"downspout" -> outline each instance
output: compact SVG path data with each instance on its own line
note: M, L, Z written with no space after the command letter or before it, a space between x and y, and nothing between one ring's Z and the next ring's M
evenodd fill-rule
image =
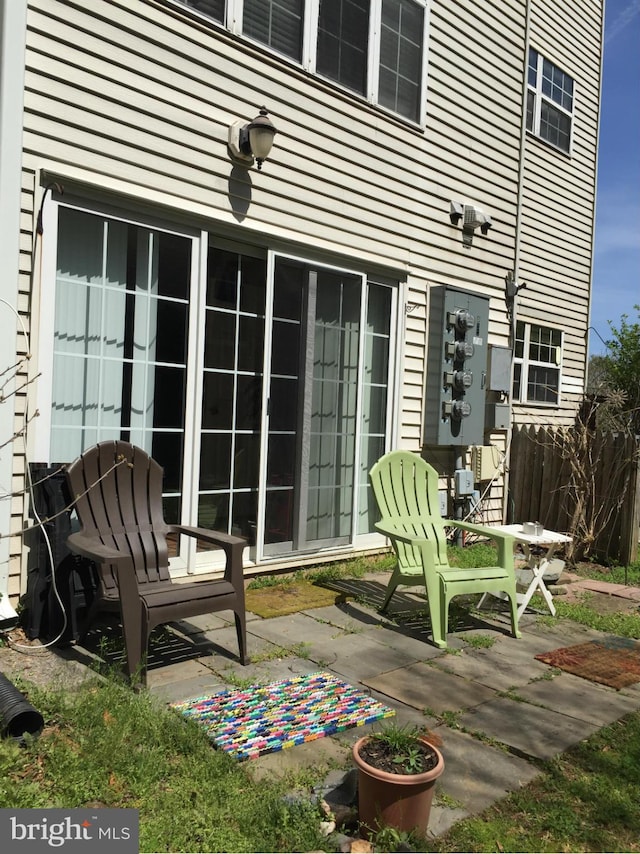
M598 92L598 112L596 122L596 155L594 167L594 180L593 187L594 199L593 218L591 236L590 282L588 300L587 328L585 336L585 351L584 392L586 396L588 384L589 363L591 319L595 246L595 231L596 225L598 172L599 154L599 138L603 80L605 21L606 0L602 0L602 7L600 49L599 85Z
M27 0L0 0L0 256L3 265L0 280L0 313L2 333L0 337L0 373L16 363L17 343L17 311L19 287L22 143L27 14ZM13 473L13 444L10 440L0 451L0 593L7 604L9 581L11 507L10 495ZM3 403L0 399L0 444L7 442L14 433L15 395L10 395ZM5 395L10 394L14 388L6 388Z
M524 52L522 66L522 95L521 99L522 115L520 137L520 146L517 193L516 222L514 248L513 277L514 282L518 284L520 260L523 198L525 170L526 125L526 109L528 86L527 80L528 56L530 33L531 5L530 0L525 0L525 15ZM514 359L512 355L511 365L509 397L510 403L510 416L507 437L505 466L503 484L503 494L502 523L506 523L508 516L509 492L509 458L513 429L513 397ZM510 340L509 345L515 355L515 346L517 311L517 290L512 299L511 307Z

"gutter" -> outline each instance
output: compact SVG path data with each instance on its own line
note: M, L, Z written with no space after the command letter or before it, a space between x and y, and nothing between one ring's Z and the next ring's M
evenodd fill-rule
M531 5L530 0L525 0L525 16L524 49L522 69L521 123L516 218L513 270L513 279L516 284L519 280L521 245L523 195L525 170L526 126L526 109L528 85L527 81L528 55L530 37ZM511 313L510 344L512 351L509 397L510 401L510 416L505 453L505 467L503 481L503 491L502 524L506 523L508 517L509 501L509 457L513 432L513 396L514 360L518 297L516 292L513 298Z

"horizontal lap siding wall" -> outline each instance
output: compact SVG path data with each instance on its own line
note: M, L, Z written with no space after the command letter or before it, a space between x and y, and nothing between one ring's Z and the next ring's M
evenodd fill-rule
M449 0L433 0L430 11L426 129L413 127L285 61L164 0L30 0L28 20L24 148L25 192L25 254L32 239L33 208L40 204L42 168L68 181L143 202L171 217L249 242L262 242L392 275L407 282L407 300L416 306L404 320L401 443L416 450L421 446L425 416L423 409L429 285L447 283L491 297L489 340L495 344L507 344L509 328L504 301L504 274L514 267L526 7L524 0L488 0L480 6ZM271 156L261 172L234 169L227 152L228 125L239 119L250 120L264 102L279 130ZM475 234L472 248L463 248L460 230L449 223L449 201L474 201L490 214L494 224L488 235ZM38 311L36 287L33 304L34 321ZM24 299L30 289L25 269Z
M18 372L16 387L14 425L14 440L11 445L13 460L13 472L11 484L9 546L9 566L8 595L14 599L22 594L25 588L24 566L25 542L27 538L23 536L26 504L24 498L27 486L26 469L26 432L37 417L37 364L30 356L34 351L36 334L31 317L31 285L33 265L34 175L30 170L23 170L21 179L20 246L18 304L17 308L21 321L18 326L16 361ZM2 437L4 441L10 437Z
M438 253L433 253L433 235L427 235L422 245L416 248L415 263L423 266L429 284L459 287L490 298L489 341L494 344L508 344L509 325L504 298L504 275L514 267L518 177L522 112L523 61L525 53L525 4L516 0L512 2L489 2L481 7L455 2L434 2L431 7L428 109L426 136L429 154L429 170L441 183L441 216L445 238ZM476 231L471 248L463 246L461 228L447 224L450 201L475 203L491 216L493 225L486 236ZM425 420L439 417L430 401L426 401ZM426 366L426 370L441 370L440 363ZM426 351L420 349L420 363L426 363Z
M454 1L433 3L430 16L428 110L425 132L382 112L172 4L150 0L95 0L90 6L69 0L35 0L30 4L25 129L25 163L34 170L43 164L63 174L67 169L89 182L159 201L209 221L208 228L241 228L249 239L279 239L375 269L385 269L408 280L408 299L419 307L406 324L402 442L419 448L422 434L426 315L429 283L454 284L492 295L492 336L503 344L509 331L504 310L502 272L513 265L523 55L523 2L488 2L481 8L463 8ZM249 172L251 202L240 226L234 211L234 193L247 191L241 171L233 173L226 146L228 124L240 118L250 119L264 101L279 131L271 157L261 173ZM470 251L462 247L460 230L449 225L450 199L474 200L494 216L494 228L487 237L477 237Z
M564 329L563 378L561 409L564 416L554 421L571 424L582 394L587 354L586 346L589 321L593 239L599 94L601 75L600 59L603 0L585 0L579 3L568 4L544 0L532 0L530 45L573 78L575 97L572 148L570 157L529 134L526 138L520 276L528 285L518 298L520 319ZM542 407L515 407L518 423L549 424L550 410Z

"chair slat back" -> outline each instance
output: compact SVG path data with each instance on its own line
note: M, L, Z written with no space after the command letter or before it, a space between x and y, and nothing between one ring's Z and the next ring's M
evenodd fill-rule
M83 533L89 536L96 536L105 545L131 554L139 585L145 586L169 580L168 564L167 529L162 513L162 469L147 453L127 442L107 441L88 449L67 469L67 478ZM102 570L102 582L106 590L113 590L117 583L111 566L104 566Z
M398 524L407 532L430 540L435 545L435 561L438 566L448 566L445 530L440 511L438 484L438 475L435 469L419 456L409 451L397 450L388 453L378 460L369 472L369 477L382 519ZM398 560L406 567L422 566L422 555L416 548L397 542Z

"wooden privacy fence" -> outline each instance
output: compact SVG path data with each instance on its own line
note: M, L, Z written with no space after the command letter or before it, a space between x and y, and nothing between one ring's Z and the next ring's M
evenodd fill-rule
M529 427L514 427L510 455L509 496L508 522L539 521L552 530L567 532L574 537L571 558L576 559L592 554L625 565L637 560L640 522L640 440L620 434L587 431L583 428Z

